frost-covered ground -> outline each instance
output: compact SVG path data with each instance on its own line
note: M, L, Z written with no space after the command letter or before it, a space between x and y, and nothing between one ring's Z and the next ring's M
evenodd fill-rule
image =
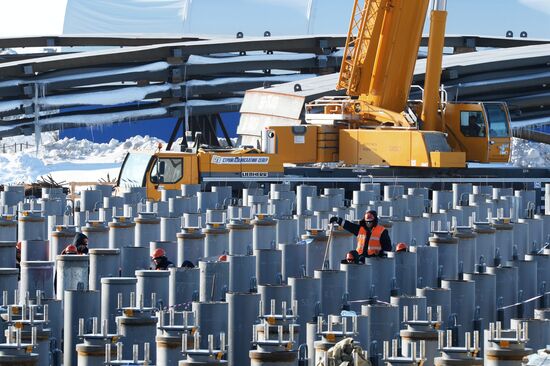
M127 151L132 150L155 150L159 142L165 145L164 141L147 136L136 136L124 141L120 141L113 139L108 143L95 143L88 140L81 140L65 138L58 141L55 133L44 133L42 139L42 144L37 153L36 149L33 145L35 141L33 136L7 139L0 141L0 184L26 183L35 182L42 176L51 175L53 179L59 182L95 182L101 179L105 180L108 178L112 180L117 177L122 162ZM536 143L514 138L512 145L513 151L511 161L515 166L532 167L545 167L550 168L550 145ZM18 143L18 151L14 152L14 143ZM22 143L24 151L19 151ZM4 145L6 152L2 151Z

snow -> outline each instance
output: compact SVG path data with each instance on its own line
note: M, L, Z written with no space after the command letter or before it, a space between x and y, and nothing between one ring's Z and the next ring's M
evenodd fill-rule
M316 74L288 74L284 75L280 75L261 77L235 77L217 78L209 80L191 80L182 84L182 85L190 87L203 86L217 86L235 83L248 82L263 82L265 81L277 83L281 82L288 82L306 79L316 77Z
M167 91L171 88L171 84L161 84L142 87L129 87L106 91L51 96L37 99L40 105L53 107L83 105L114 105L134 102L144 100L146 99L147 95L154 93Z
M0 172L0 184L15 184L35 182L42 176L51 175L53 179L59 182L95 182L101 179L116 178L126 153L131 150L152 151L156 150L158 143L166 144L163 140L148 136L135 136L124 141L113 139L107 143L95 143L88 140L79 140L72 138L56 139L57 133L43 133L43 143L37 155L34 145L34 137L30 136L5 139L0 143L0 147L5 144L5 153L0 148L0 164L3 168ZM526 167L545 167L550 168L550 145L541 144L513 138L512 143L512 150L511 165ZM22 151L14 152L14 143L21 144L30 144ZM179 142L175 141L174 149L178 148Z
M210 57L191 55L186 63L188 65L217 64L252 61L274 61L278 60L289 61L295 61L313 59L317 57L315 54L309 54L305 53L301 54L277 53L273 54L269 54L249 55L229 57Z
M529 141L517 138L512 138L512 155L510 161L514 166L535 168L533 167L544 168L550 168L550 145L546 144Z
M66 138L58 140L50 134L44 134L44 141L37 156L35 147L31 145L34 141L33 136L21 137L6 142L5 153L0 150L0 164L3 168L0 173L0 182L4 184L11 184L35 182L42 176L51 175L56 182L95 182L101 179L116 178L126 153L130 150L155 150L159 142L163 143L162 140L146 136L135 136L123 142L113 139L107 143L95 143L88 140L78 140L74 138ZM28 142L29 146L22 151L14 152L14 146L12 141L19 144Z

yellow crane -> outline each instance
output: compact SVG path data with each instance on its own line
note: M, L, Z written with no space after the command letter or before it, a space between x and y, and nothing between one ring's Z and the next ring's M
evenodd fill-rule
M507 162L510 154L510 131L509 114L505 103L469 102L456 103L447 101L445 91L440 88L446 17L446 0L435 0L430 15L431 20L425 81L422 100L408 100L429 0L355 0L337 88L346 90L347 97L324 97L308 105L306 119L313 124L330 124L343 127L340 131L339 159L347 164L436 167L460 167L465 165L465 161L490 162Z
M235 186L261 182L299 181L332 184L336 178L359 181L358 171L369 168L369 174L396 177L403 173L420 178L428 174L433 177L468 176L479 174L466 167L466 161L493 162L508 162L510 149L510 127L508 110L503 102L449 102L440 86L446 17L445 0L435 0L431 13L430 36L425 81L421 100L408 100L429 0L355 0L337 88L346 90L347 95L343 97L324 97L306 105L306 123L298 126L273 126L262 130L261 148L214 148L200 144L200 137L195 139L193 147L180 152L158 150L150 153L129 153L122 166L118 182L119 186L146 186L148 198L160 199L159 188L174 190L185 184L229 182ZM324 170L325 163L330 163L331 172ZM492 172L493 177L502 172Z

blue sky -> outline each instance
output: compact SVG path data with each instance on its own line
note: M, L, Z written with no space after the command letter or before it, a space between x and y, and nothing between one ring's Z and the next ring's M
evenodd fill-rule
M447 34L475 34L497 36L504 36L507 30L512 30L517 37L521 31L527 31L530 38L550 38L550 0L448 0L448 14ZM61 34L63 30L63 21L67 0L0 0L0 36L5 37L31 35L54 35ZM239 5L250 6L254 2L271 6L279 3L287 11L286 15L291 17L288 11L300 3L307 3L308 0L193 0L193 5L201 15L215 4L234 7ZM326 29L323 33L330 33L347 27L348 17L341 14L348 14L340 7L336 9L337 4L350 4L352 0L311 0L315 3L321 4L325 7L331 8L333 19L322 19L321 23L326 24ZM224 19L227 29L231 29L231 22L243 22L243 19ZM284 15L281 18L281 30L289 25L284 12L279 12ZM264 16L262 20L254 19L250 22L267 21ZM106 3L110 1L114 3L121 0L101 0ZM339 20L342 16L342 28L339 27ZM272 21L276 15L272 14L268 19ZM221 29L225 25L219 22ZM203 22L194 20L197 24ZM320 33L320 29L314 29Z

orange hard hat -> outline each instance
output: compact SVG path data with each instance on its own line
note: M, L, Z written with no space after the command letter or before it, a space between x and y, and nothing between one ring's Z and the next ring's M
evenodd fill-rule
M219 256L218 260L221 262L226 262L227 260L227 255L225 254L223 254Z
M407 249L407 245L405 243L401 242L397 244L396 248L396 252L406 251Z
M78 254L78 251L76 246L72 244L71 244L67 246L64 251L66 255L67 254Z
M153 259L166 256L166 254L165 250L161 248L157 248L151 255L152 260Z

